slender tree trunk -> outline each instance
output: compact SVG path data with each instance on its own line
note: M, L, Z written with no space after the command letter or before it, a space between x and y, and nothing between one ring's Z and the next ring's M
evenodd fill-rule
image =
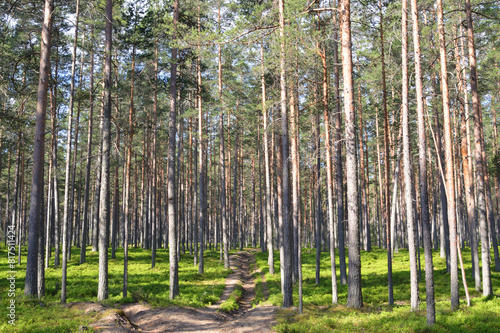
M178 259L176 253L177 244L176 233L176 222L175 201L174 203L175 193L174 185L175 183L175 167L176 129L176 105L177 91L176 87L177 65L177 54L178 50L175 46L172 50L172 55L170 85L170 102L169 121L168 172L168 182L167 186L168 192L168 213L169 235L169 258L170 266L169 270L170 282L170 289L169 298L174 299L179 293L178 264ZM174 0L173 11L173 29L172 40L176 41L176 30L179 13L179 0Z
M197 60L197 89L198 111L198 143L199 147L198 151L199 155L199 187L198 185L199 193L199 240L200 244L198 273L201 274L204 272L204 263L203 259L204 247L204 228L206 216L205 213L205 200L206 200L204 188L205 180L204 150L203 135L203 122L202 95L201 59L200 55ZM198 6L199 15L198 16L198 32L201 33L201 24L200 20L201 8L202 7Z
M261 78L263 119L264 141L264 161L265 167L266 189L266 218L267 240L268 258L269 274L274 275L274 262L273 239L272 213L271 206L272 197L271 192L270 166L269 145L269 135L268 116L266 104L265 70L264 69L264 47L261 43L261 71L262 69Z
M457 235L455 189L454 168L453 159L452 136L450 109L448 86L447 66L445 37L442 0L437 0L438 27L440 48L440 61L441 69L440 74L441 90L443 102L444 135L445 147L445 167L446 189L448 209L448 215L450 230L449 238L450 240L450 266L451 288L451 306L452 310L459 306L459 293L458 270Z
M481 286L481 278L479 264L476 226L475 211L475 204L472 169L471 170L469 160L473 158L469 154L470 149L469 142L467 139L468 133L467 129L469 116L466 107L468 105L467 100L467 95L464 94L463 98L459 96L461 117L461 153L464 184L466 197L467 213L468 227L470 238L471 258L473 275L476 290L480 292ZM458 42L455 38L455 45L456 67L458 82L459 94L462 92L466 93L466 88L464 82L464 80L461 55L458 49Z
M53 1L46 0L44 4L44 17L42 31L42 38L40 56L40 69L37 99L35 138L33 158L33 166L30 209L29 216L28 245L28 253L26 269L25 288L24 294L28 296L33 296L37 295L38 260L39 244L39 237L40 225L43 225L42 205L43 197L44 150L45 132L45 124L47 101L47 92L50 69L51 33Z
M467 24L469 55L470 73L474 122L474 130L477 178L477 204L479 225L481 241L482 270L483 296L488 296L492 294L491 276L490 267L490 250L488 232L488 226L486 214L485 189L485 174L487 171L486 162L483 158L484 142L481 140L482 122L480 106L480 99L477 86L478 84L475 47L472 16L470 0L466 0L465 4L467 17Z
M387 101L385 65L384 42L383 16L382 9L382 2L379 0L380 26L381 50L382 80L383 106L384 116L384 166L385 204L384 217L386 224L387 261L388 263L388 280L389 302L389 306L394 304L392 275L392 250L390 230L390 218L391 214L390 207L390 165L389 160L390 156L389 147L389 130Z
M157 126L158 121L157 117L158 97L157 99L158 81L158 38L155 41L155 46L154 81L153 106L153 122L152 126L153 130L153 137L152 162L153 175L152 186L152 194L154 202L154 209L153 213L154 215L153 222L155 231L153 237L156 241L157 236L158 230L157 226L161 216L160 214L159 195L157 191L158 178L157 165ZM154 269L156 262L156 249L157 247L155 242L152 253L152 261L151 265Z
M344 109L346 117L346 127L345 131L346 139L346 163L348 216L349 246L348 250L349 258L349 276L347 306L360 309L363 305L361 283L361 265L360 254L359 225L357 174L356 151L356 137L355 120L354 97L354 88L352 74L352 53L350 7L350 0L341 0L339 13L340 19L341 42L342 48L342 60L344 87Z
M333 53L334 57L334 74L335 82L334 87L335 109L335 166L336 170L335 181L335 189L337 212L337 231L339 255L340 284L347 285L347 276L345 256L344 225L344 202L343 175L342 152L342 148L343 144L342 139L342 118L340 102L340 75L338 47L337 29L334 29Z
M73 124L72 122L74 98L74 86L75 76L76 54L78 35L79 4L79 0L76 0L75 29L73 48L72 67L71 75L69 108L66 153L65 181L64 210L62 230L62 240L63 244L62 255L62 273L61 296L61 303L66 303L67 283L67 270L68 252L70 251L70 247L68 244L68 232L70 220L70 216L72 215L72 208L70 205L70 191L72 187L70 183L70 172L72 129Z
M413 36L415 63L415 76L416 84L417 106L418 139L419 159L419 175L421 216L423 229L425 258L426 286L427 318L427 324L431 325L435 323L435 313L434 290L433 274L432 253L432 248L429 221L427 174L427 161L426 157L427 147L424 117L424 101L422 79L422 74L420 54L420 39L418 19L418 15L417 0L411 0L411 11L413 31Z
M330 131L330 116L328 92L328 73L326 55L326 47L323 47L323 49L320 53L322 64L323 75L322 80L323 96L322 103L323 101L325 134L325 149L326 153L325 155L326 163L328 212L329 243L331 263L332 303L333 305L338 303L335 263L335 246L334 223L334 213L333 174L332 155Z
M405 187L405 191L404 195L406 204L406 214L408 233L408 243L410 263L411 311L417 311L419 306L419 294L416 255L415 232L415 223L413 207L411 154L410 145L409 112L409 89L408 66L408 36L407 29L408 11L407 0L403 0L402 5L402 95L402 128L403 150L404 170L403 168Z
M124 200L123 204L124 208L124 224L123 222L124 232L123 242L124 246L124 262L123 285L123 298L127 297L128 275L128 229L130 217L129 199L130 195L130 176L132 152L132 146L134 130L134 95L135 55L136 47L133 43L132 50L132 56L130 90L129 120L129 136L127 148L125 177Z
M90 174L91 168L91 153L92 145L93 123L94 95L94 53L95 52L91 51L90 60L90 88L89 93L90 105L89 112L88 129L86 167L85 185L84 208L84 219L82 229L81 245L80 260L80 264L83 264L86 260L86 251L88 232L89 211L88 213L89 206ZM92 25L91 39L91 43L95 42L94 41L94 28Z
M111 62L112 40L112 24L113 14L112 12L113 0L106 0L106 28L105 32L106 38L105 57L104 80L103 115L102 128L102 152L101 183L99 213L99 270L98 293L97 297L98 301L102 301L108 298L108 258L109 236L110 204L110 197L109 193L110 177L109 171L110 167L111 131Z
M371 251L371 238L369 221L368 210L368 200L367 193L368 177L365 172L364 135L363 119L362 114L361 84L362 83L358 82L358 99L359 121L359 135L358 133L359 141L359 157L360 169L359 174L360 178L361 204L361 223L364 237L363 238L363 246L365 251ZM368 168L365 169L368 171ZM359 64L358 69L359 71Z

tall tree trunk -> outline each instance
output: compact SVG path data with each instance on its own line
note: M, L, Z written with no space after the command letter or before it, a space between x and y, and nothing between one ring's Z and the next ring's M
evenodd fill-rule
M481 287L481 279L479 263L478 252L475 212L475 204L472 169L470 167L470 161L472 158L469 153L470 149L467 130L469 117L467 107L467 99L465 83L464 84L465 79L462 73L463 72L461 55L458 46L458 41L456 38L454 42L455 49L456 65L458 86L461 117L461 153L463 173L464 185L466 197L467 213L468 226L470 241L472 268L476 291L480 291ZM462 92L464 93L463 97L460 96Z
M362 105L361 84L362 83L358 82L358 92L359 128L359 157L360 169L359 174L360 178L361 204L361 223L364 237L363 238L363 246L365 251L371 251L371 238L369 221L368 210L368 200L367 193L368 177L365 173L365 158L364 145L365 139L362 113ZM369 168L366 168L367 173ZM358 69L359 71L359 64Z
M175 196L175 167L176 131L176 105L177 91L176 86L177 64L177 58L178 48L174 47L172 50L172 55L170 83L170 102L169 121L168 172L168 182L167 186L168 192L168 213L169 235L169 258L170 266L169 270L170 282L170 289L169 298L174 299L179 293L178 264L178 259L176 255L177 242L176 235L176 219L175 204L174 200ZM175 43L176 37L176 31L179 14L179 0L174 0L173 11L173 30L172 39Z
M157 123L158 121L157 116L158 100L157 96L158 84L158 39L155 40L155 48L154 55L155 53L154 74L154 82L153 105L153 122L152 126L153 130L153 139L152 146L153 144L152 155L152 170L153 174L152 185L152 193L154 205L153 217L154 233L153 237L156 241L158 230L157 226L161 216L160 214L159 195L157 192L158 177L157 166ZM152 254L152 261L151 265L154 269L156 258L156 250L157 246L154 244Z
M412 180L412 175L410 141L408 93L409 95L408 70L408 43L407 28L408 10L407 1L403 0L402 9L402 99L402 132L403 145L404 175L405 189L406 215L408 231L408 244L410 260L410 274L411 296L411 307L412 311L417 311L419 306L419 296L416 255L415 232L415 222L413 209Z
M420 209L421 211L420 215L422 220L424 242L426 283L427 322L429 326L435 323L435 313L434 290L433 274L432 253L432 248L429 221L428 193L427 178L427 161L426 157L427 147L424 117L424 101L422 79L422 74L420 54L420 39L418 19L418 13L417 0L411 0L411 10L413 33L413 37L415 64L415 72L417 103L418 142L419 160Z
M381 52L382 80L383 105L384 117L384 166L385 204L384 217L386 224L386 231L388 278L389 306L394 304L392 274L392 250L390 230L390 218L391 214L390 209L390 165L389 160L390 156L389 151L389 127L388 118L387 99L385 65L384 42L383 16L382 9L382 2L379 0L380 26Z
M224 263L224 268L229 269L229 260L228 227L226 204L226 194L225 163L224 136L224 103L222 89L222 65L221 44L218 47L218 89L221 111L219 121L219 153L220 189L221 218L221 222ZM219 1L218 19L219 29L220 32L220 12L221 2Z
M70 220L70 216L72 215L72 208L70 205L70 192L72 189L72 184L70 184L70 171L72 132L72 125L73 127L72 119L73 115L74 93L75 70L76 64L76 54L78 35L79 4L79 0L76 0L75 30L73 46L72 67L71 74L69 110L68 119L67 139L66 148L65 186L64 201L64 210L62 230L62 241L63 245L62 254L62 273L61 296L61 303L66 303L67 283L67 269L68 253L71 247L68 243L68 232Z
M124 221L123 225L124 231L123 243L124 247L124 262L123 285L123 298L127 297L128 275L128 229L130 217L129 199L130 195L130 176L132 152L132 146L134 130L134 107L135 63L136 46L133 43L132 50L131 79L130 84L130 94L129 117L128 115L129 124L128 128L129 134L129 138L127 144L127 148L125 177L124 200L123 204L124 208Z
M454 168L453 159L452 134L448 85L447 66L445 37L442 0L437 0L438 31L439 33L441 75L440 77L443 109L444 129L445 153L445 167L446 189L448 209L450 249L450 267L451 289L451 306L452 310L459 306L459 293L458 270L457 233L455 190Z
M326 54L326 46L323 45L323 48L320 52L322 63L322 70L323 75L322 80L323 96L322 103L323 101L325 134L325 151L327 182L328 215L329 241L331 265L332 300L332 304L337 304L338 302L337 288L335 264L335 246L334 223L334 213L333 174L332 155L330 131L330 116L328 92L328 74Z
M274 275L274 261L273 238L272 213L271 206L272 197L271 194L271 186L269 146L269 133L268 116L266 104L266 91L265 82L264 59L264 47L261 43L261 72L262 103L264 140L264 161L265 167L266 189L266 220L267 240L268 258L269 274Z
M83 264L86 260L86 250L88 233L89 215L88 208L89 210L89 199L91 162L92 137L93 131L93 121L94 99L94 53L95 52L91 51L90 60L90 86L89 93L90 105L89 112L88 129L86 167L85 185L84 206L84 211L81 242L80 264ZM94 26L92 26L91 39L91 44L95 43L94 42Z
M347 285L347 274L345 256L344 225L344 202L343 175L342 152L342 148L343 144L342 139L342 118L340 102L340 76L337 29L334 29L333 53L334 57L334 76L335 80L334 87L335 111L335 166L336 170L335 181L335 189L337 212L337 231L339 254L340 283L343 285Z
M29 216L28 245L28 254L26 268L25 289L24 294L28 296L33 296L37 294L39 238L40 225L43 225L42 209L43 191L45 124L47 100L47 92L50 69L51 34L53 1L51 0L45 0L44 7L44 17L42 29L42 33L40 57L40 69L37 99L35 138L33 158L33 166L30 209Z
M346 165L347 187L347 198L349 242L348 255L349 255L348 286L348 293L347 306L360 309L363 305L361 283L361 271L359 227L357 173L356 152L356 137L355 120L354 97L354 88L352 74L352 53L350 7L350 0L341 0L339 13L340 23L342 54L342 60L344 87L344 108L346 119L346 127L345 131L346 139Z
M201 56L198 56L196 68L197 68L197 89L198 111L198 143L199 147L198 151L199 155L199 187L198 185L199 193L199 240L200 244L199 257L198 273L201 274L204 272L204 263L203 259L204 247L204 228L206 216L205 213L205 200L206 200L204 188L205 181L204 156L203 128L202 90L201 61ZM198 5L198 32L201 33L201 24L200 19L201 11L201 7ZM198 45L198 52L200 48Z
M472 97L472 102L474 121L474 130L477 178L477 204L479 225L481 242L483 296L487 296L492 295L492 291L490 265L490 251L488 231L488 225L486 217L485 186L485 174L487 171L486 162L483 158L484 142L481 138L482 124L480 105L480 99L477 86L478 84L475 46L471 8L470 0L466 0L465 6L466 8L469 56L470 74Z
M106 0L106 27L105 34L106 38L104 78L103 118L102 125L102 152L101 183L99 213L99 271L98 292L97 297L98 301L102 301L108 298L108 258L109 236L110 204L110 197L109 193L110 183L110 176L109 172L110 168L111 132L111 62L112 40L112 24L113 14L112 12L113 0Z
M282 130L281 137L282 160L283 198L283 245L284 253L282 265L284 266L282 278L284 280L283 287L283 307L289 307L293 305L292 273L292 245L293 239L292 228L292 224L290 220L290 205L289 154L288 121L287 101L286 90L286 74L285 35L284 0L278 0L279 12L279 16L280 54L280 98Z

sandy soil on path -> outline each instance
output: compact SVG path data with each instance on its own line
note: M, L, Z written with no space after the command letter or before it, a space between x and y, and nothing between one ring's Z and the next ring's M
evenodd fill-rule
M241 251L230 257L230 265L234 272L227 277L224 291L219 302L206 308L182 308L178 307L154 308L145 303L126 304L119 309L108 309L99 304L93 303L75 303L79 308L89 311L104 312L104 316L90 326L100 332L112 333L133 332L186 332L223 333L272 332L271 327L276 324L275 318L278 307L262 305L252 308L251 303L255 296L255 282L252 276L254 272L250 272L250 268L255 266L252 253L245 251ZM239 283L243 288L242 296L238 301L240 308L235 312L228 314L218 310L222 303L227 300Z

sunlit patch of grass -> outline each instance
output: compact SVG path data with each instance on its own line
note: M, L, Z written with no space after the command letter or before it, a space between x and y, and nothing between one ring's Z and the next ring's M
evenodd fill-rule
M243 292L243 288L241 284L237 284L234 291L231 294L227 300L223 302L220 306L220 310L221 310L228 313L239 309L239 305L238 301L241 297Z
M474 288L470 258L470 249L462 250L468 288L472 298L472 307L467 307L465 300L465 291L462 284L460 270L460 308L456 311L450 311L450 276L447 272L445 259L439 257L439 251L433 253L435 298L436 302L436 324L429 328L426 323L425 265L423 249L420 250L421 262L421 276L419 283L420 310L412 312L409 305L410 293L409 251L402 249L394 254L393 263L394 298L395 306L388 306L387 267L387 251L380 249L361 253L362 271L362 287L364 307L360 310L347 308L347 285L341 285L339 277L339 259L337 251L336 260L339 305L331 306L331 280L329 252L321 252L320 279L319 285L315 285L315 252L304 249L302 253L303 271L303 291L304 313L299 315L296 308L281 310L278 316L278 324L275 329L279 332L329 332L333 331L350 332L450 332L470 331L475 332L500 332L500 298L496 296L484 298ZM264 273L270 293L269 301L274 305L281 306L282 302L279 267L279 254L275 252L275 275L268 274L267 253L257 252L256 257L257 264ZM491 274L494 295L500 294L500 273L494 271L492 265ZM298 304L298 287L294 286L294 304Z
M151 269L151 250L129 248L128 282L127 297L123 298L123 248L116 251L116 259L110 259L108 268L109 298L103 304L112 308L124 303L139 302L147 302L154 306L162 307L171 305L197 307L202 307L218 302L224 289L225 279L231 270L225 270L219 260L219 254L212 251L205 251L204 264L205 274L198 274L198 267L193 265L193 256L182 254L179 264L179 283L180 295L174 300L169 300L169 261L168 250L157 249L156 266ZM77 331L80 325L87 325L96 320L95 313L84 314L81 310L64 308L60 304L61 267L53 268L53 258L51 258L51 265L46 271L46 295L41 301L25 299L23 295L26 264L26 248L22 248L22 264L16 266L16 325L12 328L5 319L0 322L0 331L23 332L27 331L48 332L68 332ZM90 251L90 246L87 251L87 262L79 265L79 248L72 248L72 256L68 264L67 302L97 302L98 264L98 253ZM7 318L7 310L6 306L8 285L7 274L9 270L7 260L0 260L0 292L2 296L2 305L0 312L1 318ZM0 256L7 258L6 248L2 246L0 250Z

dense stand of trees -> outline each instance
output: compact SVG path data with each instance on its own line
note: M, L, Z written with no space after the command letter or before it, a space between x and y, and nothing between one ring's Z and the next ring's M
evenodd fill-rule
M169 249L170 299L179 295L178 263L181 253L190 252L202 275L205 250L220 251L221 264L229 268L229 250L258 245L269 254L269 274L275 274L274 251L278 248L284 307L293 306L292 285L298 283L302 310L301 246L316 247L316 284L320 282L319 261L327 250L331 257L332 304L338 303L335 257L338 250L340 284L348 284L348 307L363 307L360 251L377 247L387 249L388 304L393 304L392 256L400 247L410 250L411 310L419 310L419 281L424 260L428 325L435 322L432 251L439 248L451 277L451 309L459 307L460 248L470 247L475 288L487 296L492 294L490 261L499 271L500 147L497 131L500 86L498 4L490 2L404 1L214 1L73 1L47 0L43 2L5 1L0 6L2 40L0 50L0 208L3 236L9 226L15 226L17 246L27 246L25 295L44 296L44 267L62 267L61 302L65 303L72 286L68 285L67 266L72 247L81 247L79 262L84 264L87 246L99 254L98 301L108 298L108 257L124 247L123 296L127 296L129 246L149 248L153 268L158 249Z

